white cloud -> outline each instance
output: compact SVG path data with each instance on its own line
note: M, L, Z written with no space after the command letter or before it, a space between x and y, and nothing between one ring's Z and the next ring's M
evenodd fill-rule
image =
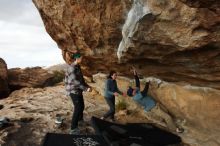
M0 20L2 20L10 22L20 23L34 25L42 26L43 22L42 22L38 11L35 7L32 1L33 0L0 0Z
M50 37L47 33L44 27L41 19L38 13L31 0L13 0L9 2L8 0L1 0L0 3L0 57L6 61L8 68L17 67L40 66L47 66L52 65L63 62L60 49L59 49L54 41ZM11 11L7 10L11 8Z

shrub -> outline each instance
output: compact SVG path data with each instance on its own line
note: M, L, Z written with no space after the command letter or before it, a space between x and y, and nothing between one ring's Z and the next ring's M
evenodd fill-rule
M116 110L118 111L127 109L127 105L128 106L125 100L123 99L119 100L119 101L116 105Z

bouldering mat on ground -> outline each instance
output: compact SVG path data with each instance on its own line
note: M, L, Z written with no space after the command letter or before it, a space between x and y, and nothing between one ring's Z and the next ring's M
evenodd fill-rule
M168 145L181 143L181 138L178 136L167 131L161 129L157 127L152 124L142 123L132 123L126 124L124 125L110 122L94 117L92 117L91 121L94 128L95 128L96 134L98 134L102 136L108 144L108 145L117 146L168 146Z
M42 146L109 146L105 142L100 135L77 135L61 134L51 133L47 133L43 141Z

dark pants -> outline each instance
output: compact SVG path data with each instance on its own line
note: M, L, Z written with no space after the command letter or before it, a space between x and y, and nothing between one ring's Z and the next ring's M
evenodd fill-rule
M83 120L84 103L83 96L82 94L72 94L71 92L70 96L72 100L74 106L74 110L72 118L71 129L74 129L78 127L78 121Z
M144 98L147 94L149 86L149 83L146 83L144 88L141 92L141 93ZM140 83L139 78L136 74L135 76L135 80L136 86L137 87L140 89Z
M105 99L107 103L108 104L110 109L109 110L106 114L105 113L103 117L106 118L111 117L109 118L114 119L115 109L115 96L114 96L110 98L105 97Z

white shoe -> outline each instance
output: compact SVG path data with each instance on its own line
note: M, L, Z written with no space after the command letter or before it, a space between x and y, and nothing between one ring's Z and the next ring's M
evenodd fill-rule
M69 134L74 135L79 135L80 133L80 132L79 128L74 128L76 129L71 129L69 133Z
M56 124L62 124L64 119L63 117L57 117L55 121Z

